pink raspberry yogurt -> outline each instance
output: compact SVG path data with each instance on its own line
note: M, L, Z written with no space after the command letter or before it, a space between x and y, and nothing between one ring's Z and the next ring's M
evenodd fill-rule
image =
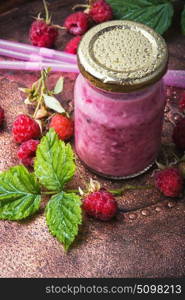
M82 75L79 75L76 81L75 88L75 134L76 152L84 163L91 169L99 173L108 177L131 177L141 173L153 163L159 151L161 140L161 135L164 111L165 101L163 85L161 81L141 91L135 92L128 94L106 92L92 87Z

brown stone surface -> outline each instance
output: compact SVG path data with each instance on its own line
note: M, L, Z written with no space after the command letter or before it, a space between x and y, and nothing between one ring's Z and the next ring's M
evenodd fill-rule
M11 9L13 9L17 6L19 6L19 5L24 3L27 2L32 1L30 0L10 0L6 1L2 0L4 1L0 1L0 13L3 13Z
M0 221L0 277L7 277L181 277L185 275L185 203L184 198L177 201L166 199L156 190L146 191L127 191L124 196L118 198L119 212L115 220L107 223L100 222L91 218L84 217L84 222L79 235L68 254L64 253L62 245L49 234L44 218L43 209L33 218L27 221L21 222ZM38 77L38 73L18 71L16 72L0 70L0 104L6 111L6 123L3 131L0 131L0 171L18 163L16 156L17 145L12 141L11 132L12 123L17 113L27 111L18 87L23 86L28 86ZM31 17L42 11L42 1L33 1L0 16L0 37L24 42L28 42L27 32L32 21ZM117 182L103 179L91 173L78 161L78 166L76 174L70 186L74 188L80 186L84 187L85 182L91 177L100 181L104 187L120 188L126 184L135 184L139 185L153 183L152 170L145 174L135 179ZM176 69L185 69L184 51L185 45L185 39L179 32L179 26L174 25L165 36L169 47L170 55L169 67ZM72 5L76 3L84 3L84 1L66 0L68 1L49 1L55 23L62 24L64 19L71 11ZM76 74L65 74L65 85L64 92L60 99L66 108L71 109L71 103L73 96L73 86ZM57 49L63 49L70 35L61 30L57 44ZM163 136L164 141L170 140L172 126L169 122L165 122ZM55 81L60 73L53 73L50 78L51 82ZM177 101L182 91L173 89L177 94Z

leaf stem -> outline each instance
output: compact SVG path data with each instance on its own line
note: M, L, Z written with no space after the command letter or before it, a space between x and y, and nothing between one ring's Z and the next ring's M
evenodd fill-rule
M74 189L70 190L66 190L67 193L79 193L79 190L77 189Z
M35 111L33 117L34 120L40 107L40 105L42 102L42 94L39 98Z
M119 196L123 194L128 190L146 190L154 188L154 186L152 185L139 186L129 185L125 185L122 189L112 190L107 190L111 193L116 196ZM73 190L66 190L66 192L71 193L79 193L79 190L75 189L71 189ZM84 194L86 194L86 191L84 191Z
M87 4L77 4L73 6L72 9L74 11L79 8L87 8L91 6Z
M127 190L146 190L154 188L154 186L153 185L139 186L129 185L125 185L122 189L114 190L110 190L108 191L112 193L112 194L116 196L120 196L124 194Z
M37 105L34 113L33 118L35 118L39 109L41 104L42 104L43 100L43 95L46 88L45 87L45 82L47 74L46 72L46 74L43 72L41 72L41 77L39 81L40 97L38 99Z
M46 22L48 25L49 21L49 14L46 2L47 1L43 0L44 7L45 11Z
M35 96L37 96L39 92L42 82L42 78L39 79L39 80L35 82L36 89L35 87L34 97ZM33 84L32 89L34 85L34 84Z
M49 191L45 192L42 192L42 195L53 195L59 193L56 191Z

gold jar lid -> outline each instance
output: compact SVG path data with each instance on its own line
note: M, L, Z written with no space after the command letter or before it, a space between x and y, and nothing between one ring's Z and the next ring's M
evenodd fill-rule
M78 50L78 62L81 73L95 86L106 90L118 92L127 92L137 90L145 87L158 81L166 72L168 59L168 52L166 44L162 37L152 29L145 25L131 21L123 20L116 20L103 23L96 26L91 29L85 34L80 43Z

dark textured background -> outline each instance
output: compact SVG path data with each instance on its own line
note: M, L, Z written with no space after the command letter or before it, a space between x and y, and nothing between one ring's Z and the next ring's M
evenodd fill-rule
M35 217L27 221L19 222L0 221L0 277L7 277L176 277L181 277L185 275L185 203L184 199L172 200L162 197L156 190L126 192L124 196L118 198L119 212L117 218L111 222L105 223L85 217L80 233L68 254L64 253L63 247L49 234L42 209ZM0 132L0 171L18 163L16 156L17 146L12 140L11 133L12 122L17 114L26 111L22 96L17 87L30 86L32 82L38 78L39 73L18 71L14 72L0 70L0 104L6 111L6 124L4 130ZM0 1L0 38L28 42L28 31L33 18L39 11L43 11L42 1ZM164 35L168 45L170 54L169 69L185 69L185 38L180 34L179 17L179 12L182 1L176 6L176 17L170 30ZM127 183L140 185L152 183L152 170L136 179L116 182L100 178L87 171L78 160L78 168L74 179L70 187L83 187L90 177L99 180L104 187L119 188ZM55 23L62 25L65 17L71 12L71 8L75 3L85 3L79 0L64 0L56 1L47 1ZM60 99L66 108L71 111L73 107L72 101L73 97L73 87L76 74L63 74L65 78L64 91ZM60 31L56 47L62 50L71 36L64 31ZM166 116L163 133L163 141L171 141L172 126ZM182 90L168 89L168 97L173 104L178 101ZM59 73L53 73L50 78L51 83L58 79ZM20 2L29 2L21 5Z

